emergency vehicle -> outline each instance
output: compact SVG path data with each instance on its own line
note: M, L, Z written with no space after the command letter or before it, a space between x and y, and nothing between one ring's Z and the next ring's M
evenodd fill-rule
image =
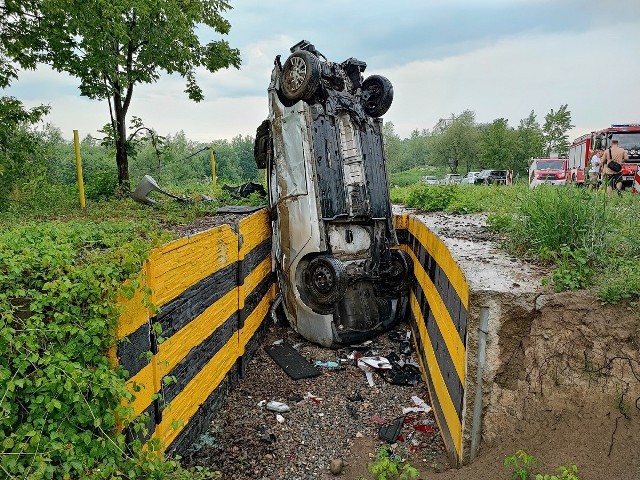
M632 187L634 177L640 163L640 123L633 124L614 124L608 128L592 132L575 139L569 149L567 171L567 182L578 184L584 184L590 165L590 160L594 150L599 149L605 150L611 146L611 141L617 139L620 147L627 151L629 159L623 166L622 172L623 178L623 187Z
M554 185L565 185L567 182L567 159L557 158L534 158L530 160L529 167L529 184L530 188L534 188L539 185L545 184Z

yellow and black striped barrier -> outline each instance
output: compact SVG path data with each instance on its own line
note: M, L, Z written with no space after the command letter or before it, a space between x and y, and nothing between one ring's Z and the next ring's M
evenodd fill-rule
M138 279L141 286L131 300L120 299L124 312L119 321L117 356L120 363L130 373L129 388L136 399L130 404L136 416L147 412L149 418L143 440L158 437L168 452L183 452L206 429L227 394L245 372L247 362L258 347L267 324L265 320L276 294L278 284L272 271L271 248L271 229L267 211L263 209L237 223L235 231L227 224L153 250ZM463 274L444 243L413 215L398 215L393 219L401 246L413 259L415 279L410 296L410 322L423 375L443 438L453 464L459 466L463 457L463 412L465 399L466 335L469 306L469 289ZM143 289L151 289L151 303L160 309L156 315L143 305Z
M462 272L443 242L413 215L396 215L394 221L401 248L413 258L415 279L410 295L410 322L422 371L430 393L433 409L452 463L457 466L462 460L463 414L465 390L466 346L467 323L469 304L469 288Z
M246 363L258 346L267 315L276 293L276 285L271 270L271 229L267 211L263 209L237 222L237 233L227 224L193 236L173 242L152 251L140 276L141 287L132 300L120 299L124 310L119 322L117 354L120 365L130 373L129 388L135 399L131 404L135 415L148 413L147 431L141 439L159 438L167 451L184 451L207 427L219 404L244 372ZM151 289L151 303L159 309L156 315L143 305L143 289Z

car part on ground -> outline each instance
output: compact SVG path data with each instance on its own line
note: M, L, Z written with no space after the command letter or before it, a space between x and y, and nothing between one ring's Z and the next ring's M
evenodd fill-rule
M267 195L266 191L263 185L253 182L247 182L249 183L242 184L238 186L223 185L221 190L229 192L230 195L236 198L245 198L249 197L252 193L257 193L261 196L266 197Z
M361 342L392 326L405 315L413 269L411 257L393 248L397 243L393 224L382 138L382 116L391 107L394 89L386 77L374 75L364 79L365 62L350 58L341 63L330 62L310 43L303 40L291 48L291 54L282 65L280 55L276 57L269 87L269 118L257 129L254 153L258 167L267 169L269 203L274 234L273 253L285 312L291 326L305 338L325 346L334 347Z
M156 201L149 197L150 193L155 191L163 194L180 202L187 203L193 201L190 197L185 195L179 196L173 194L159 187L155 179L149 175L144 175L135 190L129 196L137 202L152 206L156 204Z

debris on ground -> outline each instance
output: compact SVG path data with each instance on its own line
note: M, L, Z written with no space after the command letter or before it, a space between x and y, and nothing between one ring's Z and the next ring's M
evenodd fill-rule
M436 458L439 465L446 464L446 453L433 413L411 398L429 399L425 383L395 385L385 375L397 369L397 365L416 364L415 352L401 353L399 343L392 340L393 334L406 339L406 330L384 334L370 342L336 351L309 343L283 325L272 325L263 343L267 348L257 350L253 359L248 363L246 374L226 399L207 434L211 440L198 449L187 452L183 458L186 465L207 465L222 473L222 478L278 479L286 478L292 480L331 479L338 475L351 475L353 466L343 464L340 473L333 473L331 465L341 459L348 462L354 448L359 448L363 441L372 442L371 454L375 455L376 447L387 443L379 437L381 425L394 425L398 429L397 419L403 417L395 443L388 446L416 465L421 465L427 470ZM275 339L282 339L280 346L300 344L294 350L313 368L318 370L318 376L294 380L270 357L269 348ZM364 357L379 357L365 363L380 380L370 387L357 361ZM265 406L271 401L286 404L290 410L279 414L281 421ZM337 362L341 368L314 367L316 361L324 363ZM403 414L403 407L424 409L418 412ZM367 475L366 468L359 476ZM268 400L257 404L260 399Z

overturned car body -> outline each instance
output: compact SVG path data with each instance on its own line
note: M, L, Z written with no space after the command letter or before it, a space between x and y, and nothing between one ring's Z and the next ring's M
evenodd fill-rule
M268 186L274 236L274 257L285 313L292 327L305 338L328 347L337 347L366 340L389 328L405 315L412 271L411 258L403 251L392 248L398 244L393 226L381 131L383 115L391 105L393 90L388 79L376 75L362 79L366 64L353 58L341 63L328 62L310 43L303 41L294 46L284 65L276 58L269 88L269 118L262 123L257 131L254 153L258 167L267 169Z

